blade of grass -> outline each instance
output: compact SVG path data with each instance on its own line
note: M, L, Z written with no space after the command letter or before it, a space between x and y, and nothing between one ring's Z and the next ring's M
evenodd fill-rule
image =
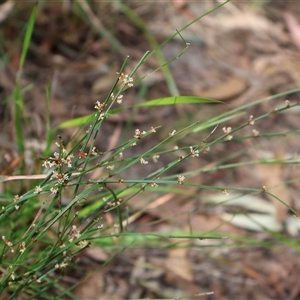
M14 115L15 127L17 139L17 144L19 153L22 157L25 151L23 133L23 126L22 121L23 111L25 106L24 104L24 100L22 96L21 84L21 80L22 72L31 39L32 34L36 17L37 5L35 5L32 12L28 22L25 34L21 55L18 73L17 75L16 86L13 92L14 102ZM24 168L24 163L22 163L22 164Z
M24 40L23 45L20 61L19 68L19 72L22 71L25 61L29 47L30 44L35 22L37 9L37 3L34 7L28 22Z
M213 100L213 99L197 97L193 96L176 96L174 97L168 97L157 99L152 100L137 104L136 106L140 107L151 106L173 105L182 104L196 104L211 103L209 104L216 103L222 103L221 101Z
M133 107L137 107L158 106L166 105L189 104L205 104L203 103L213 104L222 103L222 101L215 100L211 99L192 96L178 96L176 97L166 97L158 99L150 100L146 102L137 104L132 106L127 106L122 108L112 109L109 111L107 115L113 115L118 113L124 110L127 110ZM87 116L81 117L66 121L60 124L56 129L62 129L77 126L81 126L90 122L94 118L94 114L92 114ZM216 124L221 121L217 118L214 123L209 123L205 128ZM227 117L224 121L231 118L232 117Z
M46 147L43 154L45 156L43 157L47 157L50 156L51 150L51 145L53 144L53 140L55 132L51 128L50 115L50 111L51 93L51 83L49 83L46 88L45 90L46 92L46 110L47 108L46 115L46 135L47 133L46 140Z

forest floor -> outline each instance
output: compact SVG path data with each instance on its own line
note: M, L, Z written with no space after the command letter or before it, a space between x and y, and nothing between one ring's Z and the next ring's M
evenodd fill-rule
M228 239L213 241L193 241L193 246L181 243L181 247L168 249L136 247L128 248L106 265L100 268L110 255L105 250L91 247L80 258L77 269L65 275L66 288L80 280L73 293L80 299L124 299L147 298L171 299L204 292L203 299L300 299L299 273L300 269L300 257L297 242L298 232L287 222L291 217L287 208L262 196L263 200L273 206L275 211L272 221L278 234L289 238L278 241L277 236L265 230L253 230L243 221L234 223L226 220L225 216L234 212L235 207L221 206L214 207L210 201L217 199L215 194L187 189L186 195L175 197L169 194L143 206L143 213L129 225L138 232L166 232L170 229L205 232L216 230ZM224 104L196 106L168 107L139 110L133 116L125 112L108 119L103 136L97 147L105 151L108 142L121 140L120 131L129 119L132 125L142 130L160 124L163 128L157 138L186 125L190 122L201 121L253 101L299 87L300 83L300 7L296 1L245 2L233 1L198 21L180 33L191 46L181 57L169 65L180 94L223 100ZM33 147L41 146L45 136L45 87L52 81L50 113L53 127L69 119L90 114L94 111L94 102L106 96L126 54L130 58L126 71L136 64L147 50L151 50L148 30L159 44L190 22L220 3L216 1L183 1L168 2L154 1L140 3L132 1L129 8L145 21L147 31L114 4L96 1L90 10L83 4L81 8L89 17L89 21L84 21L67 6L62 6L59 2L49 1L38 14L34 33L24 72L24 85L34 82L34 86L26 95L26 110L34 125L25 130L27 143ZM241 187L253 187L272 186L300 176L299 168L293 166L273 165L256 166L219 170L211 174L200 174L192 179L201 184ZM299 151L299 142L296 135L293 140L263 141L258 150L254 140L239 143L225 144L198 161L197 165L187 165L185 172L201 166L212 166L217 157L226 157L247 147L251 148L242 159L250 160L268 157L280 158L289 154L296 155ZM1 95L11 95L20 57L20 51L14 51L13 41L18 35L17 24L6 20L4 48L11 48L10 61L0 72ZM171 95L163 73L159 71L145 78L146 93L140 95L137 88L130 89L126 95L126 104L165 97ZM272 117L255 127L261 132L282 132L299 129L299 109L294 112ZM235 127L251 115L257 116L284 105L286 98L280 97L274 100L250 107L246 115L228 121L227 126ZM300 210L299 195L299 181L287 186L281 186L273 192L294 208ZM170 60L179 55L185 46L181 38L177 36L161 48L166 58ZM139 77L160 66L154 55L137 71ZM126 204L133 211L138 211L143 199L142 194ZM25 4L15 6L15 19L20 18L20 12L29 11ZM99 36L94 29L111 31L113 40ZM292 102L300 101L299 93L293 93L287 98ZM73 133L71 128L60 133L65 139ZM199 140L205 139L210 130L199 134ZM13 147L6 136L5 147ZM132 176L139 176L139 170L133 171ZM115 38L119 46L111 46ZM106 221L113 223L108 213ZM150 146L160 141L152 140Z

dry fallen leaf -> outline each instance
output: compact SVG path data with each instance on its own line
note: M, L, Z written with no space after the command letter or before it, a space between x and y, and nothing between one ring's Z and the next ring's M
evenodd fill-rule
M4 21L8 16L9 14L12 10L15 4L13 1L8 1L0 5L0 23Z
M230 195L221 194L219 193L214 193L216 194L211 194L204 197L204 201L222 205L223 206L235 206L242 207L249 210L257 212L262 213L273 215L277 212L276 211L274 207L271 203L260 197L256 195L257 196L251 195L244 195L237 193L230 193Z
M272 201L276 209L276 220L279 222L283 222L286 220L288 213L288 209L286 205L290 205L291 197L289 189L283 184L284 180L281 175L283 166L278 164L276 165L269 165L261 165L257 166L262 179L263 185L265 185L268 191L285 203L285 205L275 198L268 194L267 193L268 198Z
M293 15L289 13L285 13L284 16L287 26L290 32L292 38L296 46L300 49L300 24L297 20Z
M103 292L104 284L104 279L103 272L99 271L93 273L80 283L75 290L75 295L80 299L95 299L93 300L104 299L101 296Z
M85 250L85 255L89 256L91 258L96 261L100 262L108 260L109 256L102 248L89 248Z
M227 222L238 227L254 231L259 231L257 232L263 231L265 227L269 230L273 231L278 232L282 230L282 224L277 221L273 215L257 214L246 214L248 215L240 214L234 214L224 213L221 215L221 219Z
M217 86L215 86L209 89L202 91L200 91L194 90L195 95L212 99L224 101L238 97L240 95L245 92L249 85L247 81L242 78L232 76L228 78L223 82Z
M169 251L169 255L167 259L165 261L165 267L175 275L180 277L188 281L192 281L193 279L193 273L191 261L187 258L187 249L183 248L177 248L179 249L174 248Z
M273 22L264 16L251 12L244 12L246 11L228 15L224 14L216 18L212 16L208 16L201 21L208 25L213 27L218 28L218 30L222 29L222 31L229 32L239 30L246 30L250 31L254 33L259 37L266 37L266 36L274 38L279 41L285 41L286 39L282 26Z

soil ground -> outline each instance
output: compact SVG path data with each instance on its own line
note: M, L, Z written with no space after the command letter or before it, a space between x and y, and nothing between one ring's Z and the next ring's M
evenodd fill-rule
M299 273L300 265L297 226L288 227L289 213L285 206L265 199L276 210L272 220L279 226L278 232L289 237L291 242L279 243L274 235L262 230L251 230L244 221L230 224L223 219L235 209L221 206L214 207L207 201L216 195L201 191L188 190L183 197L159 197L153 204L145 203L145 211L130 226L140 232L166 232L179 229L203 232L217 229L228 240L185 242L179 241L182 247L166 249L136 247L127 249L105 267L100 267L110 254L101 249L91 247L82 255L75 270L65 276L64 283L67 287L82 279L74 292L79 299L125 299L148 298L172 299L203 292L204 299L300 299ZM192 121L200 121L253 101L295 88L300 87L300 5L295 1L244 2L234 1L225 4L222 8L198 21L181 33L185 40L191 44L186 53L172 63L170 67L180 94L200 96L225 101L223 105L187 106L176 108L167 107L159 110L141 110L132 117L126 112L108 119L102 141L96 146L105 150L107 143L114 139L122 141L118 133L128 120L142 130L150 126L163 125L161 136ZM27 144L37 148L45 138L45 86L52 80L51 118L53 127L68 119L93 113L95 101L105 97L126 55L130 57L128 68L135 65L147 50L151 49L146 31L126 15L116 3L93 1L90 9L81 3L81 8L89 17L89 22L74 13L71 2L65 1L65 5L50 0L38 14L34 33L23 75L25 85L34 82L34 86L26 95L27 114L35 125L25 129ZM218 5L218 1L163 1L128 2L129 8L140 17L159 43L201 15ZM290 179L299 177L299 168L290 166L239 167L233 171L221 170L210 175L200 174L193 179L196 183L240 187L272 186ZM262 159L265 155L278 158L299 153L299 142L297 134L294 139L263 142L256 152L254 142L235 143L220 147L199 160L198 165L186 166L186 171L202 166L213 164L216 159L247 148L251 149L240 160ZM3 48L10 49L10 61L0 72L1 99L11 95L20 57L20 49L12 44L19 34L17 21L22 22L32 7L31 4L17 4L12 15L5 20ZM128 104L172 95L161 71L145 78L146 93L139 96L137 88L128 91L125 98ZM254 127L261 132L283 132L299 128L299 109L294 112L270 118ZM284 105L285 96L251 107L245 116L229 121L226 125L234 128L251 115L257 116ZM300 206L298 196L299 181L273 191L297 210ZM169 61L180 54L186 44L177 36L162 48L165 58ZM160 66L154 55L136 74L141 76ZM14 148L8 135L2 134L2 152ZM143 199L139 196L127 205L135 212ZM2 120L9 119L7 108L1 103ZM293 103L299 101L299 93L292 93L288 99ZM97 34L93 27L102 32L111 32L112 38ZM72 128L61 133L66 138L72 134ZM146 148L158 142L154 140L143 146ZM131 176L139 176L139 170L133 170ZM198 135L202 140L210 131ZM166 220L157 224L153 220ZM199 297L187 296L193 300ZM114 42L120 43L115 48Z

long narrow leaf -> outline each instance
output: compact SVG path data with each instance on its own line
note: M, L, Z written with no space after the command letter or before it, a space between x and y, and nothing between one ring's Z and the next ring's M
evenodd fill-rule
M220 101L211 99L192 96L178 96L176 97L169 97L152 100L137 104L137 106L143 106L141 107L148 106L158 106L167 105L186 104L194 104L213 103L223 103Z
M37 6L35 5L31 14L27 27L24 40L23 45L20 62L19 68L20 70L23 68L28 50L31 39L32 34L36 17Z

